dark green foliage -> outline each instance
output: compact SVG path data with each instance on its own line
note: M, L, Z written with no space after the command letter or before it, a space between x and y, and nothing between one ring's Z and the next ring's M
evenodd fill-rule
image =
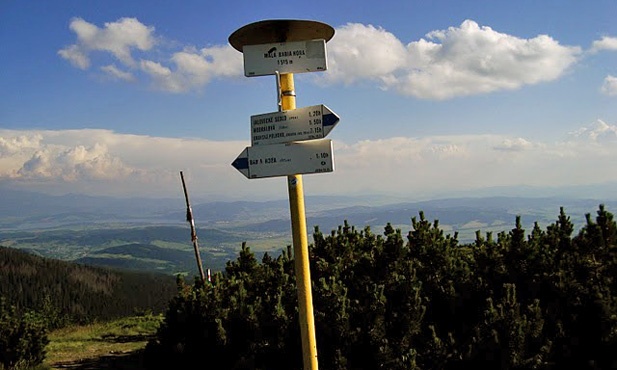
M462 369L481 367L499 369L616 369L617 336L617 227L612 215L601 204L594 220L587 214L587 222L577 235L573 235L574 226L562 208L556 222L542 229L536 224L529 232L523 229L520 216L511 231L484 235L479 230L473 243L461 245L455 235L445 235L438 222L429 222L422 213L412 219L412 229L405 238L401 232L388 224L381 235L376 235L367 227L360 231L346 222L327 236L315 229L313 244L309 247L319 367L327 370L360 369ZM289 249L276 259L266 254L260 264L244 244L238 260L228 263L225 273L219 274L204 288L178 281L179 293L170 306L156 340L148 344L147 357L151 363L184 368L196 360L199 368L254 369L300 369L302 363L293 260Z
M275 259L266 254L259 265L249 248L243 245L238 261L228 262L225 274L219 273L213 275L211 283L202 288L199 280L192 286L187 285L182 279L178 279L178 296L172 300L164 322L158 333L158 341L150 343L145 351L152 368L183 368L250 369L254 368L275 369L301 368L301 357L300 340L296 306L297 300L292 268L293 264L288 252Z
M42 363L45 356L45 347L49 342L47 335L47 328L44 319L39 315L32 312L28 312L22 315L18 315L14 307L7 305L4 299L0 297L0 369L25 369Z
M35 256L16 249L0 247L0 294L10 305L14 306L18 315L33 310L44 315L50 328L60 327L69 322L85 323L95 320L104 320L131 315L138 311L148 310L156 313L164 311L176 291L174 277L160 274L138 273L85 266L72 263Z

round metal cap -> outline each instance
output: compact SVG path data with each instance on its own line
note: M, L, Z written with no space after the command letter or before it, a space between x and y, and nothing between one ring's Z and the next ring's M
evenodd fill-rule
M242 52L245 45L251 45L275 43L313 40L318 39L324 39L327 43L334 35L334 29L330 26L324 23L308 20L289 20L282 19L278 20L266 20L260 21L246 25L233 32L229 37L229 43L237 50Z

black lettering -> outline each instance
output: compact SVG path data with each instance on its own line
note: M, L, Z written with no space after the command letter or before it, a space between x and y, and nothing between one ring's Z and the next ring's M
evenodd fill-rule
M252 133L258 133L268 131L272 131L276 129L276 126L274 125L264 125L266 126L261 126L253 127Z
M277 51L276 47L273 47L270 49L265 53L264 54L264 58L275 58L276 56L275 52Z
M253 119L253 124L259 124L272 123L272 117L266 117L262 118L258 118L254 120Z

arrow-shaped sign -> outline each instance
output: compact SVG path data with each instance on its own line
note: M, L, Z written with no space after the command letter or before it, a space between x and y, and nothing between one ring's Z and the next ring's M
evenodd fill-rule
M248 178L261 178L302 174L332 172L334 168L333 164L332 143L331 139L322 139L309 141L293 142L282 144L264 145L247 147L234 161L232 165Z
M291 110L251 116L251 146L284 143L294 141L300 141L316 139L321 139L327 136L340 119L337 115L324 105L317 105Z

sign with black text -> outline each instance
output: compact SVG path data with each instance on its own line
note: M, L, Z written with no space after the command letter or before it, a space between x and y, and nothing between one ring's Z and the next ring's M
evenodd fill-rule
M327 136L329 133L339 121L339 117L327 107L323 105L315 105L291 110L251 116L251 146L266 145L306 140L321 139Z
M311 40L307 41L251 45L245 45L243 49L245 76L249 77L269 75L274 75L277 71L282 74L287 73L297 73L321 71L327 70L326 49L326 44L325 40Z
M292 175L297 174L322 173L334 171L333 158L332 141L329 139L316 140L267 145L255 146L248 147L233 161L232 166L249 179Z

